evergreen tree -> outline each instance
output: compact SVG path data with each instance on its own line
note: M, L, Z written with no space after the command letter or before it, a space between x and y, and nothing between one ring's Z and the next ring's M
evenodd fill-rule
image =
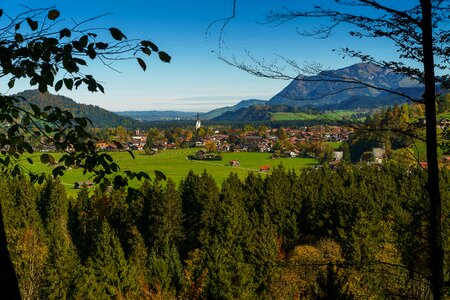
M154 295L164 299L169 298L176 298L177 294L181 291L182 269L182 266L178 251L174 245L167 244L158 250L154 249L150 252L148 263L148 280L150 285L150 289L152 290Z
M113 298L120 299L134 297L138 291L135 275L129 265L117 236L106 221L103 221L101 231L98 236L94 253L89 258L86 265L86 271L79 280L76 291L76 298L85 299L109 299Z
M205 170L201 175L197 175L190 171L187 176L180 184L181 197L183 202L184 228L186 236L183 247L182 254L182 258L187 257L187 253L194 249L201 248L205 240L215 232L214 223L216 217L215 213L217 206L219 194L218 188L213 178Z
M66 196L65 188L59 180L53 180L49 178L44 186L39 199L41 215L46 228L49 248L49 256L46 265L44 280L44 284L42 292L42 297L48 299L68 299L73 292L74 284L80 265L77 254L68 230L68 200Z
M166 186L160 198L156 199L155 208L155 215L154 219L155 223L154 230L154 244L156 248L160 248L166 245L174 245L178 250L184 237L183 226L183 219L182 204L180 194L176 189L175 184L171 179L168 179Z
M43 282L43 276L49 254L49 250L44 230L37 206L36 196L37 192L28 179L19 177L17 178L12 178L0 177L0 188L2 192L0 199L2 207L5 228L8 239L8 245L12 261L17 274L20 293L23 299L38 299Z

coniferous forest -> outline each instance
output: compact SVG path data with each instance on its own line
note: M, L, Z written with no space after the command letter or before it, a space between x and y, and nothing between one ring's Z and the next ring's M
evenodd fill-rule
M195 174L190 172L177 187L172 180L144 182L139 190L113 190L106 192L82 188L75 198L68 197L62 182L50 178L42 185L33 185L27 179L2 177L0 183L2 192L1 201L11 256L16 270L23 299L310 299L426 299L431 297L427 251L427 214L426 171L419 168L406 168L393 163L382 166L343 165L335 170L324 168L304 170L300 175L280 167L265 177L251 172L243 181L232 173L220 188L209 173ZM449 171L441 170L444 219L444 234L446 261L446 280L450 275L449 267L450 225L448 216L450 201Z

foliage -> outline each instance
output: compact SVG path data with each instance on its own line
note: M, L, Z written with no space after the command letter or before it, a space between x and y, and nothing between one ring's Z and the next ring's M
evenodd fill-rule
M109 37L87 27L88 22L76 23L64 28L64 22L58 22L60 12L52 7L48 9L26 9L14 18L3 12L0 18L2 25L2 39L0 44L1 60L1 76L7 79L9 88L14 86L16 80L29 79L31 85L37 85L40 92L45 93L51 86L58 92L64 85L69 91L85 85L90 92L104 91L103 86L84 70L87 65L87 59L103 62L114 60L129 55L136 58L140 66L145 70L145 63L137 54L148 55L156 51L163 62L170 62L170 57L150 41L130 40L117 28L109 28ZM56 150L66 152L59 160L60 165L52 171L54 177L61 175L68 167L75 166L81 167L85 172L95 172L95 182L101 182L105 177L118 171L118 167L107 154L96 155L93 137L86 130L91 121L85 117L74 117L73 113L54 106L40 107L21 96L13 96L1 95L0 116L1 127L0 142L3 157L0 161L3 170L14 176L23 172L23 167L18 160L23 152L34 153L32 140L54 146ZM119 174L112 182L105 178L105 186L110 184L121 185L127 182ZM55 159L50 154L41 154L40 159L45 163L54 163ZM32 179L43 183L44 178L42 174L30 174Z
M382 167L362 165L343 165L334 170L325 168L303 170L299 175L280 167L264 177L251 173L243 180L231 173L219 189L209 173L188 174L177 189L170 179L165 186L158 182L145 182L138 193L127 194L123 189L107 192L80 189L78 199L68 199L60 183L50 179L43 188L31 185L27 179L0 178L0 186L4 192L1 198L13 261L16 267L23 297L30 299L39 297L96 299L112 297L145 298L251 298L284 299L297 296L307 299L351 299L355 297L370 299L398 297L428 299L430 295L429 277L430 271L427 259L427 195L423 188L426 182L426 174L422 169L387 163ZM450 174L442 169L441 174L444 204L444 224L448 224ZM448 242L450 233L447 226L442 235ZM447 271L449 250L447 243L445 250Z

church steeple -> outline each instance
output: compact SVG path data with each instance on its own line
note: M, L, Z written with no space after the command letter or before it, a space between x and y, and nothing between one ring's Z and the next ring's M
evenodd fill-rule
M201 126L201 122L199 117L199 113L197 113L197 117L195 127L196 131L197 131L199 130Z

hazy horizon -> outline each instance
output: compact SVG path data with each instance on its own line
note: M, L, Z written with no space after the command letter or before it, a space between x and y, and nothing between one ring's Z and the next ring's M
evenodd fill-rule
M309 20L275 25L264 24L267 13L273 10L281 10L285 7L301 9L311 8L315 1L302 1L296 4L289 0L267 1L248 0L237 1L236 16L224 29L222 43L220 38L222 23L212 23L231 15L233 1L213 1L201 0L193 2L177 0L171 1L134 1L132 6L127 2L115 0L100 3L86 0L60 2L53 0L23 0L19 3L13 1L2 4L5 14L13 16L25 10L19 4L34 8L56 6L61 12L61 21L73 24L73 20L80 21L107 13L113 13L92 22L92 26L101 28L118 27L130 38L149 39L173 57L170 64L161 63L153 54L147 61L147 71L143 73L136 61L116 61L113 66L117 72L101 64L89 61L86 73L91 74L105 87L105 94L89 92L83 89L72 91L62 89L57 93L71 98L80 103L96 105L111 111L144 110L208 111L220 107L233 105L244 99L269 99L288 85L288 81L256 77L225 63L218 58L218 53L225 58L251 63L252 57L272 63L281 68L287 64L283 60L294 60L300 65L306 62L319 63L326 69L337 69L359 62L355 59L343 59L332 50L343 46L370 53L380 59L395 58L396 53L387 41L379 40L375 43L371 40L350 38L343 30L337 31L325 41L298 35L298 29L318 27L322 24ZM18 81L13 89L2 90L1 93L15 93L31 88L28 82ZM283 70L293 76L299 75L295 70L287 68ZM333 0L323 0L323 4L333 5ZM407 0L400 0L397 5L408 5ZM7 85L4 79L0 81L5 89Z

